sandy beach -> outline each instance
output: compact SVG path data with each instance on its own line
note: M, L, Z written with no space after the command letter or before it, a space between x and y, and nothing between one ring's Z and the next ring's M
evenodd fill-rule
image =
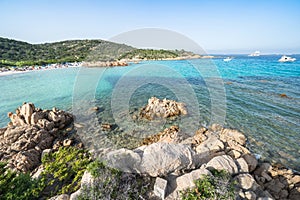
M20 74L25 73L39 71L49 70L58 69L67 68L76 67L80 67L81 65L81 63L70 63L72 64L67 64L63 65L59 64L53 64L49 66L42 67L40 66L33 69L28 67L22 68L22 70L16 70L0 71L0 76L7 76L16 74Z

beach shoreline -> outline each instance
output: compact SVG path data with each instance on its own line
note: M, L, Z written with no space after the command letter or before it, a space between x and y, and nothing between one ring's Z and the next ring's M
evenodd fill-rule
M65 65L59 64L54 64L46 66L28 67L28 66L20 68L15 68L4 71L1 71L0 69L0 77L5 76L13 75L17 74L21 74L31 72L41 71L57 69L69 68L80 67L82 66L81 63L69 63L67 64L63 64ZM18 70L15 70L16 69Z

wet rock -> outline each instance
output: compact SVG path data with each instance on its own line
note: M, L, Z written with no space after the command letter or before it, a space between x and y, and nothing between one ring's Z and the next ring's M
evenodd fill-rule
M102 125L101 123L101 129L106 131L110 131L112 128L111 124L107 123L103 123Z
M222 131L220 133L220 140L224 142L231 141L235 141L239 144L241 145L245 145L246 141L246 139L245 135L240 132L236 130L228 129L222 129Z
M150 136L144 139L141 143L141 145L147 145L158 142L174 143L178 143L180 139L178 135L179 131L179 127L177 126L172 126L168 128L167 128L163 131L157 134L153 135Z
M99 111L100 108L96 106L94 107L92 107L91 110L94 111Z

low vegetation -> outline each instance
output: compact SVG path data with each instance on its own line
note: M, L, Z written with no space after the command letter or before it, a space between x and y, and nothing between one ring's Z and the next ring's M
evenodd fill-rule
M80 182L85 170L86 170L88 165L91 161L89 153L85 150L74 147L64 147L53 153L47 155L42 158L42 162L44 167L44 171L42 172L42 176L40 180L40 186L43 190L43 195L49 196L53 196L59 194L70 194L78 190L80 186Z
M69 147L67 148L61 148L57 151L49 154L43 157L42 162L44 169L39 179L33 179L29 174L17 173L5 168L6 164L4 163L0 163L0 200L14 200L45 199L60 194L70 194L79 189L82 176L87 167L91 161L89 153L87 151L73 147Z
M107 165L99 161L95 161L89 165L88 170L93 176L95 178L93 186L88 186L83 188L81 196L79 198L80 200L97 199L133 199L131 200L140 199L147 199L148 192L152 190L154 182L154 180L149 177L145 177L137 174L125 173L113 168L108 167Z
M212 170L212 176L207 175L203 175L201 178L196 180L195 182L195 186L194 188L190 188L181 192L181 194L182 200L188 200L209 199L222 199L224 200L235 199L235 196L234 189L236 183L233 181L231 177L226 171L222 170L220 171L216 170Z
M170 58L175 58L179 56L179 55L174 52L166 50L162 50L146 49L136 49L126 53L119 57L119 59L143 59L154 60Z
M6 168L6 163L0 163L0 200L23 200L36 199L39 195L40 191L38 189L38 180L32 179L29 174L24 174L22 173L18 174L9 169Z

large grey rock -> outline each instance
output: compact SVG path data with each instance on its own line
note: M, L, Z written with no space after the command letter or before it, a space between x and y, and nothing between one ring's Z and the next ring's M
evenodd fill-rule
M141 164L141 155L131 150L125 149L123 148L121 149L109 152L107 155L107 160L108 164L114 168L116 168L121 170L125 172L134 173L138 173L140 172Z
M107 155L108 162L112 167L117 168L123 171L130 172L135 172L149 175L155 177L167 174L178 170L185 169L191 169L193 166L193 157L194 153L190 147L186 145L179 144L159 143L153 143L153 144L139 148L133 151L132 150L122 149L111 152Z
M234 161L230 156L226 155L221 155L223 156L219 156L215 157L208 162L206 166L206 168L213 168L217 170L224 170L231 174L235 174L238 173L238 168Z
M186 145L179 144L157 143L152 144L146 147L143 153L140 169L141 173L146 173L154 177L167 174L174 171L184 169L188 169L192 168L193 164L193 155L194 153L190 147Z

